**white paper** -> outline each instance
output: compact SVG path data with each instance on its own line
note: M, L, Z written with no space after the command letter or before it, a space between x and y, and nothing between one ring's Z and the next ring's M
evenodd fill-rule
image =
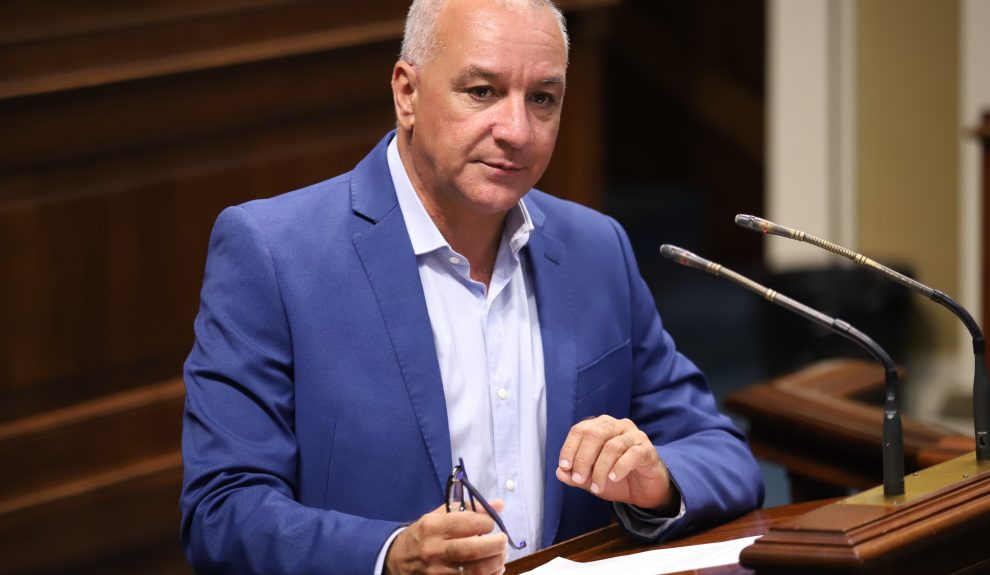
M737 563L742 549L752 544L760 536L756 536L722 542L647 551L619 557L583 563L572 561L559 557L523 575L657 575Z

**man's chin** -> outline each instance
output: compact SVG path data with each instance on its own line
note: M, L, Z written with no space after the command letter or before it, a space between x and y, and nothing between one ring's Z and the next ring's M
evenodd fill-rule
M493 181L487 178L474 178L462 180L455 185L446 196L451 199L457 198L456 203L460 205L457 209L471 212L479 216L490 216L503 214L515 207L518 203L531 189L531 177L510 182L500 181Z
M480 211L493 215L507 212L516 206L518 203L528 192L530 188L522 190L517 189L499 190L484 194L483 197L475 198L475 204Z

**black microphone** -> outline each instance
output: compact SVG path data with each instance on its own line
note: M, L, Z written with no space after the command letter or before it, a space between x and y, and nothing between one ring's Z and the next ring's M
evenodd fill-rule
M714 263L676 246L665 244L659 249L662 255L680 264L706 271L714 275L725 278L762 296L766 299L814 322L862 347L883 365L885 373L885 394L882 450L884 495L890 497L904 494L904 474L903 435L897 400L897 368L885 350L869 337L844 321L833 318L764 286L723 266Z
M947 308L964 323L971 336L975 360L973 390L973 413L977 460L982 461L990 460L990 388L985 359L985 341L981 330L971 314L955 301L944 293L929 287L860 254L804 232L785 227L755 216L739 214L735 218L735 222L742 227L755 231L786 237L810 244L842 256L874 270Z

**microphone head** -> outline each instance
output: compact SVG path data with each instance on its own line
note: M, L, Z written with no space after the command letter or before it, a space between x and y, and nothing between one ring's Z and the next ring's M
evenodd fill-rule
M742 214L737 214L734 220L737 225L747 229L765 234L771 234L785 236L789 236L792 230L789 229L762 218L750 215Z
M677 259L676 251L680 250L674 246L667 244L663 244L660 248L660 253L665 257L673 260Z
M755 231L766 233L770 223L755 216L744 214L737 214L734 219L735 223L741 227Z
M678 263L685 264L701 259L691 252L682 248L669 244L663 244L660 248L661 255Z
M663 244L660 249L660 253L665 257L683 265L711 272L714 264L705 259L700 257L689 251L679 247L668 244Z

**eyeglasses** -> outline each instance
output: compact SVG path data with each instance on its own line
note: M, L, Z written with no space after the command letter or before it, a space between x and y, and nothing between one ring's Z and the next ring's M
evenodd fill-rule
M446 487L446 504L447 512L457 511L465 511L467 508L464 495L466 490L472 511L476 511L475 501L476 499L496 523L499 529L506 534L509 544L516 549L522 549L526 547L526 541L520 541L517 545L508 532L500 516L469 481L464 466L463 459L458 457L458 464L453 469L448 479Z

